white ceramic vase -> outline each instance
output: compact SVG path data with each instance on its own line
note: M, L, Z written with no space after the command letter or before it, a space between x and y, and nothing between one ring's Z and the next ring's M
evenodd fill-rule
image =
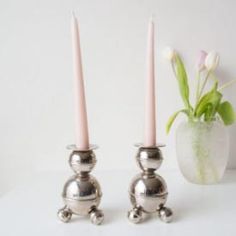
M180 124L177 130L176 137L176 144L178 164L183 175L187 180L193 183L202 184L213 184L219 182L223 176L227 164L229 152L229 137L227 129L220 121L205 122L201 121L197 121L195 122L184 122Z

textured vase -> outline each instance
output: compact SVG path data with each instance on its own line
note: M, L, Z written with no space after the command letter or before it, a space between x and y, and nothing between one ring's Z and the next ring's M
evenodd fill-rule
M229 152L229 137L227 129L220 121L205 122L201 121L194 122L184 122L180 124L177 130L176 136L176 140L177 158L180 169L184 177L189 181L193 183L202 184L213 184L219 182L222 178L227 164Z

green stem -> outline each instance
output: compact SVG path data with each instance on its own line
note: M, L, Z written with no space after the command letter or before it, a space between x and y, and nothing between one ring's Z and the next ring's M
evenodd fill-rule
M232 80L228 82L221 86L218 90L220 91L226 88L227 87L228 87L234 83L236 82L236 79Z
M198 71L197 74L197 83L196 96L196 105L195 105L196 107L198 102L199 96L200 82L200 71Z
M176 78L177 78L176 70L175 69L174 63L175 62L171 61L171 64L173 72Z
M199 93L198 102L201 97L207 82L209 77L211 73L210 69L207 73L207 74L201 88Z
M193 139L193 151L195 152L196 162L196 176L198 180L200 183L204 183L205 181L204 161L204 159L203 161L204 155L203 148L201 142L201 128L195 129L198 127L192 127L194 128L196 133L194 134Z
M206 180L205 177L205 173L204 160L202 160L202 158L198 156L196 157L198 158L197 161L198 177L199 180L201 184L204 184Z

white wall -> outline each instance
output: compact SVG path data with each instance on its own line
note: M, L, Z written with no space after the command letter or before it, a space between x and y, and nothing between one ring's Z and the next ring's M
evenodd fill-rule
M166 45L171 45L183 54L188 70L193 70L195 58L199 49L211 50L215 49L221 54L221 64L218 72L223 82L236 77L235 43L236 39L235 25L236 19L236 2L232 0L200 0L196 1L184 0L115 0L49 0L7 0L0 0L0 169L0 194L41 170L68 170L66 145L74 141L73 122L73 90L70 21L70 13L72 9L77 9L79 13L86 88L91 142L99 144L100 148L97 152L98 162L97 169L128 169L135 168L133 143L142 140L143 108L143 87L145 76L145 58L147 23L151 12L155 14L157 34L156 66L157 76L157 135L159 140L166 143L164 168L176 168L174 137L175 130L167 137L165 133L165 124L169 115L182 106L179 96L176 82L172 74L169 64L162 59L161 52ZM229 167L236 167L236 147L233 142L236 137L236 125L230 127L231 149ZM225 90L225 95L236 107L235 86ZM194 80L192 73L190 80Z

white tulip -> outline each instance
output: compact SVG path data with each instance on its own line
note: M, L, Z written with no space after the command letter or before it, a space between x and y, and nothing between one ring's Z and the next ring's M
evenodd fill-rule
M206 67L208 71L214 71L218 65L219 63L219 55L214 51L213 51L209 53L208 54L205 59L205 67Z
M163 51L163 57L168 60L171 61L174 59L175 55L175 50L170 47L166 47Z

